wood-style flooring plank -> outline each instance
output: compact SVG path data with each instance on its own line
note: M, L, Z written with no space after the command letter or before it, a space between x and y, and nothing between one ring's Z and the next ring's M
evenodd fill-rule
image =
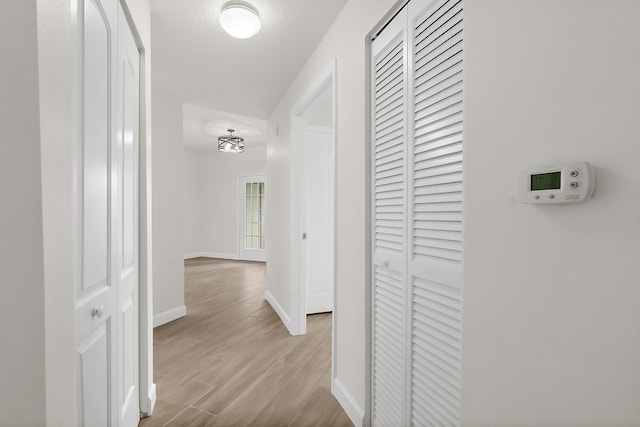
M168 427L206 427L213 426L216 417L214 415L193 407L188 407L165 425Z
M140 421L139 426L150 427L162 427L164 426L179 414L187 408L183 405L177 405L162 399L157 399L153 414L151 417L145 418Z
M252 422L260 411L271 404L270 398L273 394L277 394L288 382L292 378L296 376L299 370L298 368L280 363L276 363L263 375L255 381L227 406L214 420L213 425L222 427L231 426L245 426L252 425Z
M140 427L165 426L254 426L258 427L311 425L322 426L346 426L353 425L330 392L331 313L308 316L306 336L291 336L264 297L266 272L264 263L197 258L185 261L185 301L187 316L154 329L154 379L156 383L158 400L152 417L141 420Z
M308 427L325 425L330 426L354 426L339 405L327 386L318 386L311 395L307 397L306 402L298 408L293 419L289 424L290 426L303 427Z
M248 425L259 425L262 420L268 420L274 426L284 426L291 425L292 420L296 417L298 409L303 406L318 387L323 386L330 387L330 341L322 342L322 348L312 355L300 369L295 376L290 378L288 382L276 393L271 398L270 404L265 406L261 411L257 413L252 421Z
M164 399L168 402L185 407L191 406L203 396L211 391L215 387L196 381L192 380L182 386L169 395Z
M265 349L260 351L237 370L235 374L225 383L216 382L212 385L217 386L214 390L197 402L194 406L216 414L219 414L229 405L263 376L267 374L274 365L282 358L283 354L290 350L293 346L292 342L286 342L283 340L279 340L266 345Z

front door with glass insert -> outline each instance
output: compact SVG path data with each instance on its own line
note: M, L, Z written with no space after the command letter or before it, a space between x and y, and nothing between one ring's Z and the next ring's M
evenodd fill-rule
M249 176L240 178L239 238L239 258L243 260L266 261L265 242L265 214L266 200L265 196L266 184L266 178L263 176Z

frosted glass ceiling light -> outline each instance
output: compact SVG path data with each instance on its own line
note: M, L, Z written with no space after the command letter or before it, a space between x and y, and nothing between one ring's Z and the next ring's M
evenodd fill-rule
M220 23L222 27L227 33L236 38L245 39L252 37L258 33L261 27L261 24L258 13L251 5L243 2L229 2L224 5L220 17Z

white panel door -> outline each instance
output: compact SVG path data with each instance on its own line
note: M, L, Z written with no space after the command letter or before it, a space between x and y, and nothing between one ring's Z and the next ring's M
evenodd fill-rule
M118 246L118 255L115 260L118 281L117 304L118 349L117 370L117 394L118 426L123 427L137 426L139 421L138 377L138 336L139 332L138 301L138 282L139 278L138 257L138 186L139 130L139 52L120 4L118 5L117 99L117 167L114 171L117 175L117 197L118 215L117 220Z
M76 153L77 211L75 300L76 304L75 320L76 342L75 346L78 395L78 426L117 426L117 415L114 409L116 372L115 366L117 342L116 311L117 276L112 262L117 252L115 229L111 226L117 216L111 168L115 157L114 132L112 114L114 103L112 74L115 61L117 9L114 0L77 0L78 16L78 69L80 74L78 95L76 99L78 122L76 138Z
M332 197L333 175L333 133L331 129L312 127L307 127L304 150L305 154L304 219L304 227L306 235L303 242L304 248L304 261L306 312L307 314L333 311L333 273L334 269L332 249L333 241L333 201Z
M78 426L137 426L139 421L138 370L138 178L139 55L118 0L77 0L78 94L76 101L78 121L76 138L77 206L75 311Z

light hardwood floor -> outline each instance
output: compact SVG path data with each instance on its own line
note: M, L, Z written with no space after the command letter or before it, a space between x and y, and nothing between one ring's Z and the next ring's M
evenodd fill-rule
M331 314L308 315L306 335L295 337L290 335L264 297L266 272L264 263L199 258L185 261L185 300L187 316L154 329L154 379L157 385L157 404L152 417L141 420L140 427L160 426L352 426L350 421L330 392Z

